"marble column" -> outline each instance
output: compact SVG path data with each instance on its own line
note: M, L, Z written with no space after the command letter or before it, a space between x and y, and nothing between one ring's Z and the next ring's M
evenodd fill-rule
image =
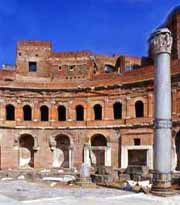
M170 61L171 57L170 57L172 45L172 35L170 31L166 28L160 28L153 33L150 38L150 43L152 54L154 57L155 76L154 79L154 97L155 95L154 104L154 115L155 119L154 124L154 168L153 180L152 193L157 194L163 195L167 195L172 192L171 187L171 157L172 141L171 130L172 126L171 115L171 84L170 65Z

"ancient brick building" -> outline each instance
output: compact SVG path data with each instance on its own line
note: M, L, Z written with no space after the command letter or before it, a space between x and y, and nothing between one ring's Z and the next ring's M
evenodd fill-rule
M78 168L82 162L97 165L111 166L115 168L125 168L129 165L146 165L151 168L153 167L153 83L154 69L150 50L149 57L145 58L116 55L112 56L96 55L90 52L85 51L79 52L54 52L50 42L38 41L21 41L17 43L16 58L16 66L3 65L0 71L0 169L17 168ZM180 169L180 42L180 8L176 8L170 15L165 23L173 33L174 39L171 69L172 81L172 98L173 142L174 146L172 150L173 154L178 157L176 169Z

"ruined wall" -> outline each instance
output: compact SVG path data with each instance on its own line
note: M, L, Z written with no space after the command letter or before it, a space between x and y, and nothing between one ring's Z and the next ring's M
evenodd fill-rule
M19 74L28 76L31 78L35 76L39 76L48 77L50 73L49 67L47 59L49 56L51 52L51 44L50 42L40 41L20 41L17 43L16 58L16 67L17 75ZM36 72L29 72L29 62L36 62L38 68Z
M12 168L18 168L19 164L19 149L18 140L21 135L28 134L37 139L37 143L34 152L34 168L41 168L52 167L52 158L53 156L50 144L50 138L62 134L68 135L72 142L73 164L77 169L84 159L83 156L84 145L90 142L91 137L96 134L101 134L107 138L108 143L111 147L111 162L113 167L121 167L121 146L134 146L135 139L140 139L140 146L153 145L153 132L152 128L153 120L153 92L152 85L144 86L141 82L141 86L132 86L135 88L123 88L103 89L95 92L91 91L86 92L82 91L77 92L57 91L27 91L14 89L14 90L5 89L0 91L1 98L0 105L1 145L1 169ZM174 121L178 120L180 115L179 106L180 91L175 82L173 84L172 99L173 103L172 105L173 119ZM10 121L6 120L5 105L10 104L15 105L15 121ZM60 104L66 106L67 112L67 120L62 122L58 121L57 109ZM114 119L113 110L113 106L115 102L122 102L122 118L117 120ZM49 109L49 120L43 123L40 119L40 105L47 105ZM23 106L29 104L32 109L32 121L23 121ZM144 116L136 118L135 113L135 103L138 101L142 101L144 105ZM95 120L94 115L93 106L96 104L102 104L102 120ZM84 121L77 121L75 109L77 105L82 105L84 108ZM179 125L175 125L177 130L178 128Z

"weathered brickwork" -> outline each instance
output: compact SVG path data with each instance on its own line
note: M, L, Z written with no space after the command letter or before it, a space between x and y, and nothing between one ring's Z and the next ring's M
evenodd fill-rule
M79 168L82 162L86 162L95 165L101 164L114 167L125 168L130 160L132 164L134 159L128 159L129 155L129 150L142 150L147 151L146 162L139 162L140 159L135 159L137 163L144 163L152 169L153 137L153 105L154 101L153 82L154 68L150 57L145 58L116 55L112 56L96 55L88 51L76 52L54 52L50 42L38 41L21 41L17 43L16 60L16 66L4 66L0 71L0 169L35 168ZM173 142L177 146L177 137L180 130L180 61L178 40L175 38L173 50L171 69L172 81L172 98ZM179 24L180 13L176 11L167 22L175 37L180 35Z

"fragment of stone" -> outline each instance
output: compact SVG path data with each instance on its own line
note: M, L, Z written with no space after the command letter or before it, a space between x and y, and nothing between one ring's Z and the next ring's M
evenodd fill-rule
M63 175L65 176L53 177L43 177L43 181L48 181L61 182L68 183L68 182L76 180L75 176L69 175Z
M20 180L25 180L25 176L24 175L20 175L20 177L19 175L17 179Z
M5 177L0 180L2 181L10 181L14 179L10 177L9 177Z

